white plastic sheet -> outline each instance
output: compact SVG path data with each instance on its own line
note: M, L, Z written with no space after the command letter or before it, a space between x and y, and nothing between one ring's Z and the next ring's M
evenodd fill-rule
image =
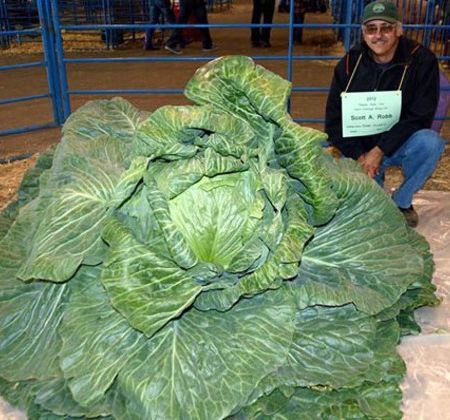
M404 396L403 402L404 420L450 420L450 410L447 405L450 398L450 193L431 191L422 191L415 197L414 205L419 215L419 225L417 230L426 237L430 244L436 266L432 282L437 286L437 294L443 300L439 306L431 308L422 308L416 311L416 319L422 327L422 333L418 336L405 337L398 349L407 364L407 376L402 385Z
M422 333L417 336L411 336L404 338L398 348L407 365L407 376L402 385L404 395L403 404L404 420L450 420L450 410L447 405L450 398L450 193L431 191L422 191L415 196L414 205L419 215L419 225L417 230L426 237L430 244L436 266L433 282L437 287L437 293L443 302L438 306L433 308L421 308L416 313L416 318L422 328ZM11 420L20 420L27 419L25 415L19 411L13 409L0 398L0 419Z

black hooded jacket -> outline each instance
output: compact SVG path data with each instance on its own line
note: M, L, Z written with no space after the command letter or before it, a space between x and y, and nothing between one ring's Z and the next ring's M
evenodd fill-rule
M437 58L430 50L414 41L401 36L393 60L387 67L383 68L373 60L371 51L365 42L352 49L336 66L327 103L325 129L331 144L339 149L344 155L355 159L377 146L383 151L385 155L390 156L415 132L421 129L430 128L439 101L439 72ZM358 59L362 53L362 58L347 92L355 92L397 90L406 65L408 65L402 87L402 107L400 119L390 130L376 135L342 138L341 100L340 95L345 89Z

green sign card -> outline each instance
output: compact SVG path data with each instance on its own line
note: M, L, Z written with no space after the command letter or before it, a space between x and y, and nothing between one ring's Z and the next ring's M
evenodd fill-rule
M398 122L400 118L402 99L401 90L395 91L356 92L350 93L342 93L341 97L342 109L342 117L343 137L351 137L378 134L389 130L392 126Z

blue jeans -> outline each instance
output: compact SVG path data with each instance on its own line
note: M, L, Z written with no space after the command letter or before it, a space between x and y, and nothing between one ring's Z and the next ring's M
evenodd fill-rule
M392 197L397 206L401 208L407 208L411 206L413 196L425 183L434 171L437 165L438 161L444 150L445 142L439 134L432 130L428 129L423 129L416 132L390 157L385 156L380 166L379 173L374 180L383 188L384 173L387 168L393 166L401 167L403 172L404 180L400 187L395 192Z
M163 18L165 23L172 24L176 23L176 19L173 11L171 5L170 0L152 0L150 3L150 24L156 24L160 21L161 15ZM145 48L149 48L153 47L153 35L155 31L155 28L151 28L146 31L145 38Z

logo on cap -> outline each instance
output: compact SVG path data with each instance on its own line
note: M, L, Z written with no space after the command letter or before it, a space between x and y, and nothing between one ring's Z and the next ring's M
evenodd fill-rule
M374 13L383 13L385 10L385 6L382 4L379 3L374 5L372 10L373 10Z

